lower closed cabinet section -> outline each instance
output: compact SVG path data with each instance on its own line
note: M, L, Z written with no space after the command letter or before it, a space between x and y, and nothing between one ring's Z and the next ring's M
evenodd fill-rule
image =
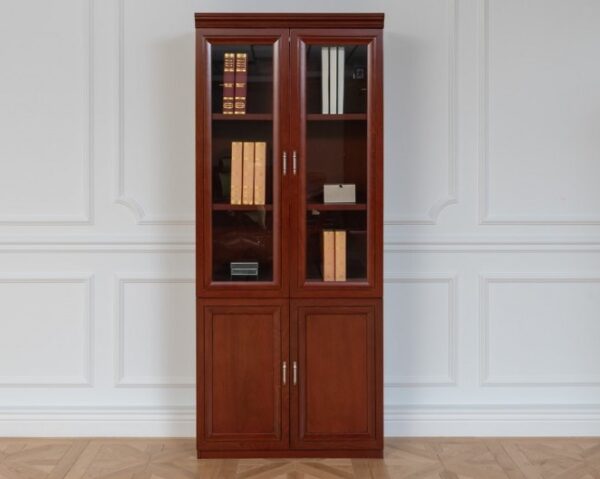
M380 456L382 445L382 325L381 300L246 300L200 299L198 305L198 457L229 457L327 455Z

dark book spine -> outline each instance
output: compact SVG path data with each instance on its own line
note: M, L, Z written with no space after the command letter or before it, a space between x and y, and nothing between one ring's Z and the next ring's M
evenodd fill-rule
M247 81L247 53L237 53L235 61L235 93L234 114L246 114Z
M234 114L235 68L235 53L225 53L224 56L223 85L223 114Z

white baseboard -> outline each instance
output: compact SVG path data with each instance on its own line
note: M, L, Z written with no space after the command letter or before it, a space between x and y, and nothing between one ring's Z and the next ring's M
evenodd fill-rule
M600 436L600 406L577 405L567 406L487 406L388 406L385 410L385 433L386 437L461 436ZM195 437L195 409L188 407L155 408L151 407L76 407L28 408L0 408L0 437Z

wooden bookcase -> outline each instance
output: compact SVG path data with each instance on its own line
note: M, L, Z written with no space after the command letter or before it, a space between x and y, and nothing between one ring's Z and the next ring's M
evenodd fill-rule
M383 245L383 14L199 14L195 15L197 44L196 107L197 313L197 457L381 457L383 444L382 278ZM231 171L237 161L231 142L267 142L265 204L232 204L231 184L240 185ZM223 112L224 53L247 54L245 114L228 114ZM338 281L324 281L323 230L343 231L339 250ZM355 185L355 201L348 203L324 203L323 185ZM253 273L245 276L233 275L232 263L243 262Z

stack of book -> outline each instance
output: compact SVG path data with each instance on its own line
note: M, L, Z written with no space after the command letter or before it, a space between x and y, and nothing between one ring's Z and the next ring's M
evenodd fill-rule
M323 230L323 238L322 242L323 248L323 280L327 282L332 281L346 281L346 231L342 230Z
M223 83L223 114L246 114L247 75L247 53L224 53L224 60Z
M345 54L345 47L339 46L337 47L333 46L331 47L321 47L322 61L322 70L321 74L322 86L322 114L344 114L344 88Z
M265 205L266 172L266 142L248 142L234 141L231 145L231 170L230 203L233 205Z

